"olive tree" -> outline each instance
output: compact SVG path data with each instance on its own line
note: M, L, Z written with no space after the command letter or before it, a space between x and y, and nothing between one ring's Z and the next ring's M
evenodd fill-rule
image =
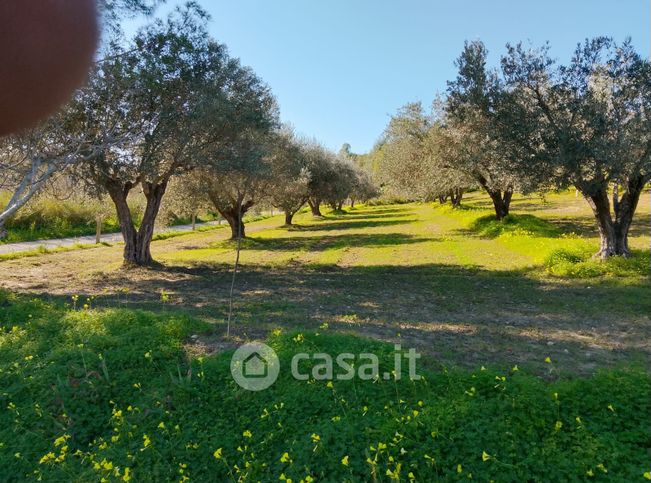
M331 186L337 182L336 159L335 154L316 142L312 141L306 143L303 149L309 174L308 191L308 202L313 216L321 217L322 215L320 208L321 204L331 196Z
M434 199L445 200L449 198L454 207L459 207L464 190L472 183L464 172L458 169L454 161L453 146L448 136L448 131L443 128L435 110L430 114L426 114L420 103L410 103L403 107L391 119L384 133L383 159L381 172L383 181L394 193L408 198L429 201Z
M200 180L195 176L190 173L189 174L173 177L170 181L161 207L161 211L165 218L164 222L168 224L180 218L187 218L191 220L192 230L196 230L196 221L200 213L210 211L212 207L207 201L202 192Z
M106 150L77 170L90 186L109 195L115 205L125 243L124 258L126 263L139 265L151 263L150 245L156 220L164 194L172 177L183 174L209 163L215 152L228 152L250 127L265 122L264 105L268 90L251 71L229 56L225 46L212 41L206 30L207 15L193 3L176 10L165 21L159 20L139 32L131 43L125 46L112 45L114 55L107 56L91 77L89 85L76 99L77 116L75 128L83 132L93 132L98 138L112 132L124 140L118 148ZM137 228L127 205L127 196L136 186L140 186L146 199L142 221Z
M355 188L358 178L357 171L350 161L346 159L341 159L337 157L332 165L334 176L332 180L327 186L325 193L325 199L333 211L342 211L343 205Z
M518 161L519 152L514 156L511 150L505 149L495 119L495 105L499 101L503 88L496 72L487 70L486 65L487 50L481 41L466 42L462 53L455 63L459 71L456 80L448 82L448 96L446 100L444 122L446 141L446 156L455 168L465 173L487 192L493 202L496 218L501 220L509 214L510 204L514 191L519 188L525 190L526 177L521 172L516 174L514 166Z
M378 197L380 193L378 188L374 183L370 174L366 171L360 168L358 168L356 172L356 177L355 182L349 195L351 209L357 202L365 203L374 198Z
M277 134L273 147L273 174L269 189L269 199L272 205L278 207L283 210L285 217L285 225L292 225L294 215L306 204L309 195L308 186L310 178L304 148L304 143L289 128L285 128Z
M538 49L527 49L520 44L507 46L508 51L502 60L502 67L509 91L500 110L505 119L514 128L506 135L524 154L519 172L536 172L541 183L552 183L559 187L573 185L585 198L592 209L601 239L598 257L607 258L613 255L629 256L628 233L641 193L651 177L651 65L634 50L629 40L617 45L611 38L598 37L578 45L569 65L559 66L548 56L548 46Z
M270 189L274 173L273 155L274 145L272 130L277 125L277 112L273 98L269 97L268 123L260 125L258 129L251 131L244 135L225 152L220 151L212 153L210 162L202 169L195 173L200 179L204 192L214 207L230 225L232 239L245 238L244 216L254 206L265 198Z

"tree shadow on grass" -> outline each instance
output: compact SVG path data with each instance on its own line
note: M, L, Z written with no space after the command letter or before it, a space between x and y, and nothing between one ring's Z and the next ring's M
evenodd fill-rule
M235 307L235 325L264 331L283 326L286 330L317 329L325 321L334 329L414 346L450 364L464 365L481 361L498 364L531 364L543 371L550 369L543 361L547 356L567 368L586 374L598 368L640 360L651 353L651 305L648 282L643 280L621 282L616 280L558 281L537 278L531 271L495 271L451 265L389 266L342 267L334 265L315 266L291 263L281 267L242 266L236 278ZM179 310L221 324L227 313L232 267L226 264L199 264L191 266L169 266L136 274L113 272L96 283L88 282L87 293L108 292L97 299L99 305L136 307L172 314ZM161 293L169 294L169 302L161 303ZM118 293L126 288L128 295Z
M411 206L406 205L406 206L397 207L375 208L366 207L358 208L352 209L354 210L347 211L345 216L368 216L369 214L374 215L391 215L404 214L405 212L409 212L414 208Z
M557 238L572 234L584 237L598 237L598 231L594 219L588 216L584 217L573 216L572 218L554 217L540 217L529 214L513 213L500 222L492 215L482 216L473 221L467 228L457 230L458 234L479 236L485 238L494 238L506 233L519 234L526 234L530 236L549 238ZM629 233L630 236L644 236L649 234L649 225L651 225L651 217L647 215L640 215L635 218Z
M366 213L348 213L344 215L340 215L334 216L329 215L324 217L322 221L345 220L369 220L378 219L387 220L387 218L391 219L402 218L413 216L413 211L404 211L393 214L373 214L372 212Z
M355 229L362 229L379 227L383 227L403 225L418 221L413 218L406 218L404 219L395 220L377 219L366 220L368 219L332 221L327 219L320 223L293 225L287 231L329 231Z
M298 251L302 250L321 251L335 248L352 247L364 247L369 248L373 247L394 246L432 241L432 238L428 238L399 233L379 233L377 234L349 234L316 236L282 237L267 238L263 237L249 237L242 241L241 248L247 250ZM230 241L213 245L219 247L234 243Z

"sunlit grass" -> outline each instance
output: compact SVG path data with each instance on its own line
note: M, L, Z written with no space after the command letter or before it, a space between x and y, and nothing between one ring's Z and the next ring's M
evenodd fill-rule
M555 223L561 203L582 203L570 194L552 194L545 203L535 199L542 209L528 213L517 212L518 200L514 201L514 212L502 222L496 221L483 196L474 195L462 209L452 209L449 205L415 204L360 206L343 213L324 212L326 218L314 218L306 211L296 215L294 227L279 227L253 233L242 243L241 263L253 266L283 266L290 262L307 266L334 266L353 267L376 266L413 266L433 264L455 265L501 271L528 270L535 276L593 277L598 276L641 276L645 258L638 251L631 262L612 261L597 269L599 262L591 262L593 269L586 268L587 255L598 250L598 239L594 233L588 236L575 233ZM235 244L230 241L222 241L203 248L166 253L163 258L164 262L229 264L233 261ZM581 253L582 268L574 269L567 264L579 262L563 261L563 268L550 266L549 261L553 254L564 250L573 253ZM648 237L631 236L631 246L638 247L647 242Z

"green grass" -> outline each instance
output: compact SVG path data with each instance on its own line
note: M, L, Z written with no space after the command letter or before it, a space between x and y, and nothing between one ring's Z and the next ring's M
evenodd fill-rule
M476 219L471 224L471 229L481 236L485 237L494 238L502 236L517 237L539 237L552 238L560 235L559 229L553 224L545 220L529 214L512 214L507 216L501 221L496 220L494 215L486 215Z
M132 481L230 481L279 481L281 475L294 481L389 481L392 475L422 481L520 481L643 481L650 468L649 294L648 203L643 201L629 240L635 256L599 262L590 258L599 246L594 223L585 202L571 193L550 194L545 204L534 198L515 197L511 216L499 224L491 217L490 200L478 193L470 193L461 211L430 204L360 206L314 220L306 211L296 216L296 227L282 227L282 216L248 223L235 289L234 330L239 339L263 338L280 353L281 377L270 389L255 394L242 390L230 379L230 351L199 357L201 345L189 343L192 333L208 346L224 351L223 329L236 246L228 229L191 233L178 240L158 239L151 248L161 265L151 270L119 270L120 245L0 263L4 285L49 296L0 294L0 477L49 481L123 481L127 467ZM335 381L332 388L322 381L294 381L288 374L289 361L295 352L374 352L380 356L382 371L391 369L393 347L388 341L421 350L424 381Z
M607 371L586 379L557 379L557 361L546 364L551 383L511 367L490 366L487 370L423 369L424 380L335 381L331 388L323 381L295 381L288 373L289 360L298 351L337 353L373 352L381 358L381 371L392 370L393 346L322 329L301 333L276 333L267 340L281 359L281 377L270 389L257 393L243 391L231 380L229 365L231 352L191 359L183 348L189 335L209 331L209 326L173 310L157 314L144 311L66 307L41 300L2 294L0 318L0 466L3 475L18 480L30 478L46 481L123 481L127 470L132 481L178 481L187 476L192 481L279 481L281 474L295 482L310 477L318 481L388 481L393 475L407 482L411 472L416 481L458 480L535 481L586 480L641 481L650 469L648 460L650 415L648 373L636 370ZM74 305L95 305L95 301L81 298Z
M619 277L648 277L650 272L651 258L648 250L634 250L630 257L612 257L604 261L593 258L594 251L590 249L555 249L545 259L545 266L548 272L554 276L569 278Z
M42 245L35 249L26 251L8 253L4 254L0 254L0 261L5 260L14 260L22 258L37 257L45 254L60 253L71 251L92 249L101 246L111 246L111 244L104 242L98 244L88 244L76 243L70 246L62 246L54 248L48 248Z

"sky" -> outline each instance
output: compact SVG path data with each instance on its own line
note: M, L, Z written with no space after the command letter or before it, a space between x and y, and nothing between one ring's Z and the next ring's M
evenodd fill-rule
M577 43L588 37L607 35L618 41L631 37L636 48L642 55L649 57L651 12L649 0L198 0L211 16L210 31L216 40L227 45L231 54L253 69L271 88L279 102L282 121L291 123L299 133L317 139L335 151L344 143L350 143L353 152L366 153L380 137L391 115L407 102L420 101L429 106L437 93L445 92L446 81L456 77L454 61L460 53L465 40L483 40L489 51L489 64L497 66L506 42L531 41L535 46L550 41L552 55L562 62L568 61ZM156 14L163 15L180 2L169 0Z

